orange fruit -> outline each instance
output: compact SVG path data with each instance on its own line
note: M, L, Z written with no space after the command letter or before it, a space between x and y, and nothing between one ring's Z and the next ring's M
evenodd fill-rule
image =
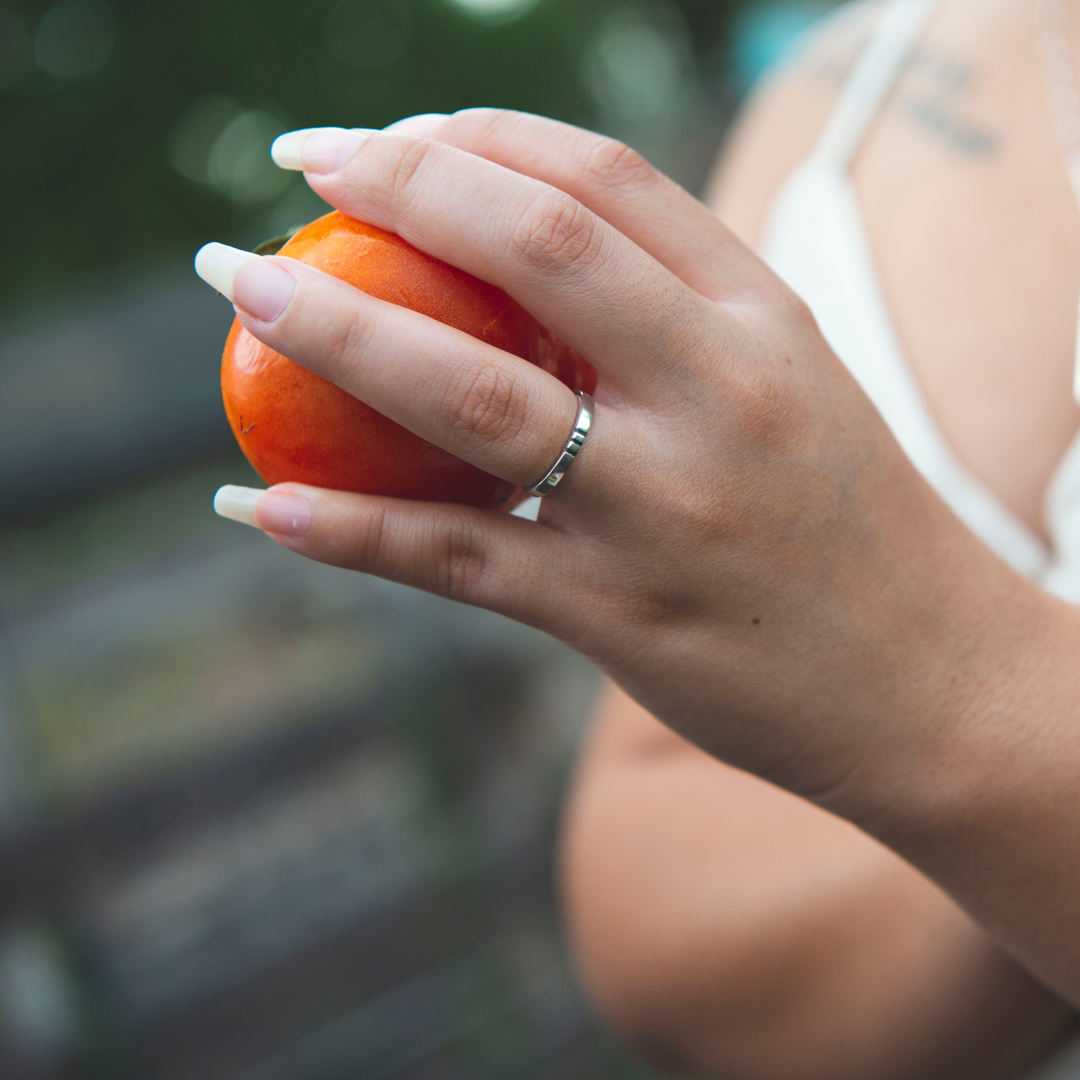
M511 508L525 498L521 488L484 472L415 435L331 383L262 344L236 320L225 344L221 373L225 410L234 434L251 464L268 484L292 481L333 489L422 500L458 502L486 508ZM327 272L380 299L411 308L539 366L575 390L591 393L596 385L595 370L500 289L417 250L397 236L334 211L297 231L278 252Z

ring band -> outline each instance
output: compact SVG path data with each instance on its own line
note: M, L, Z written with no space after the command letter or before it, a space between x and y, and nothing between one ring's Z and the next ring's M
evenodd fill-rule
M572 433L565 447L554 465L544 477L535 485L525 490L527 494L538 497L549 494L560 482L582 447L591 429L594 415L594 401L589 395L581 391L575 391L578 400L578 409Z

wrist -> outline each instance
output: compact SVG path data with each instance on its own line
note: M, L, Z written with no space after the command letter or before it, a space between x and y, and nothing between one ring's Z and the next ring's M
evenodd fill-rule
M1075 779L1080 757L1076 734L1078 620L1076 610L993 559L996 572L972 559L973 573L955 578L946 601L936 607L935 629L910 665L910 678L876 720L874 737L862 740L856 768L840 784L815 801L886 844L944 888L1022 963L1075 1002L1080 992L1067 937L1048 912L1080 891L1080 874L1074 867L1080 807ZM1042 909L1047 918L1029 918L1035 909Z
M869 631L878 663L864 662L866 677L858 681L847 707L859 714L846 719L852 737L843 750L844 771L826 785L804 795L910 857L947 831L996 813L993 807L1004 799L1012 776L1033 766L1052 743L1051 733L1062 702L1061 676L1073 669L1077 613L1001 562L967 533L949 548L938 547L934 571L921 577L922 588L905 587L906 601L887 605L888 622Z

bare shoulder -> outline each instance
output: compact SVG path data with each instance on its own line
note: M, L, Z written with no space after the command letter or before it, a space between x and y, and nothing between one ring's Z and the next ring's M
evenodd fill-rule
M859 0L841 7L810 31L788 59L755 91L733 128L719 156L705 193L705 200L740 238L753 247L758 245L774 198L789 174L810 155L849 74L879 19L885 0Z

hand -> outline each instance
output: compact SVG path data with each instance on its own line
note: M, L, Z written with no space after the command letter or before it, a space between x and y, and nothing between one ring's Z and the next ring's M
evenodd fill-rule
M658 717L713 754L858 817L881 802L882 770L942 748L973 699L985 693L984 671L1020 634L998 627L978 638L978 675L957 681L972 653L972 627L993 628L1000 603L1032 605L1033 590L973 539L911 468L868 401L826 345L805 306L702 205L619 143L540 118L479 109L434 122L429 135L320 129L282 144L318 194L343 212L399 234L431 254L504 288L599 371L596 419L590 437L560 487L543 501L538 523L453 505L414 503L281 484L257 500L252 520L284 546L311 558L406 583L540 627L587 655ZM220 257L214 283L235 300L241 322L262 341L357 396L427 440L504 479L530 486L555 462L572 426L577 401L566 387L537 368L404 308L381 302L291 259Z

